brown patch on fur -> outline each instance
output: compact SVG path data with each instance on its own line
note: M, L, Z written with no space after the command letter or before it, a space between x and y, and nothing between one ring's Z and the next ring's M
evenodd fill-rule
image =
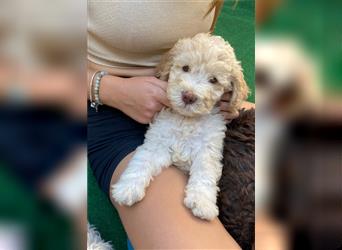
M226 136L224 141L223 162L223 170L219 185L220 191L218 197L218 204L220 213L219 218L230 235L235 239L242 249L246 250L253 249L254 244L255 220L255 200L254 196L255 180L254 168L255 164L255 110L241 110L239 117L232 121L227 127Z

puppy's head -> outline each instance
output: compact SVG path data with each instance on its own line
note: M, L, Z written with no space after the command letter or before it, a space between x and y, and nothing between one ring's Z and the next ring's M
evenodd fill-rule
M173 109L177 112L185 116L196 116L210 113L225 91L230 91L232 96L230 102L232 108L239 106L242 101L247 98L248 89L243 77L242 68L236 58L232 47L220 37L202 33L193 37L180 40L174 46L163 58L160 64L157 68L157 75L161 80L168 81L167 95Z

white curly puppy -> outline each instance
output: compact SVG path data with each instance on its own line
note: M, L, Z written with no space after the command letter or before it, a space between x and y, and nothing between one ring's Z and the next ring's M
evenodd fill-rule
M154 176L158 175L163 169L173 165L190 174L189 179L185 192L184 204L191 209L194 215L204 219L211 220L218 215L218 208L216 204L216 200L218 189L217 184L221 176L222 168L221 159L226 127L223 117L216 106L224 92L231 91L231 99L230 104L232 111L238 109L243 100L247 97L248 89L243 77L242 69L235 56L233 48L220 37L202 33L190 38L179 40L175 45L163 58L157 69L159 78L168 82L167 95L172 108L165 108L156 116L145 136L144 144L137 148L136 152L118 181L112 188L112 194L115 201L122 205L130 206L144 198L146 188Z

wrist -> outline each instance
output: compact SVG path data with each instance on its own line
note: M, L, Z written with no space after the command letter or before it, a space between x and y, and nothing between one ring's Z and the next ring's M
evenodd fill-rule
M109 75L105 75L102 79L101 86L99 90L99 95L101 102L105 105L110 106L115 108L119 108L118 105L120 102L119 100L121 95L122 83L124 80L124 78L122 78L115 76Z

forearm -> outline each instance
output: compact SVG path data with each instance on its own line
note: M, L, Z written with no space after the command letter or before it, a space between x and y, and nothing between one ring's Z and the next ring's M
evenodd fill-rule
M108 106L119 109L119 103L122 96L122 85L125 78L123 78L115 76L109 74L102 77L99 91L99 95L101 103ZM87 99L90 100L91 85L90 83L92 80L93 75L98 71L90 67L88 69L87 94Z
M165 106L169 106L166 94L167 82L162 81L152 76L146 77L120 77L109 74L102 76L99 88L99 98L101 103L120 110L133 119L140 123L147 124L151 121L156 112L158 112ZM95 97L90 89L94 90L95 86L90 86L90 84L94 75L98 70L90 67L88 70L88 100ZM92 94L90 98L90 93Z
M109 75L107 75L102 78L100 89L99 92L100 99L103 104L119 109L121 109L123 98L125 98L125 91L124 87L125 83L124 84L125 78Z

